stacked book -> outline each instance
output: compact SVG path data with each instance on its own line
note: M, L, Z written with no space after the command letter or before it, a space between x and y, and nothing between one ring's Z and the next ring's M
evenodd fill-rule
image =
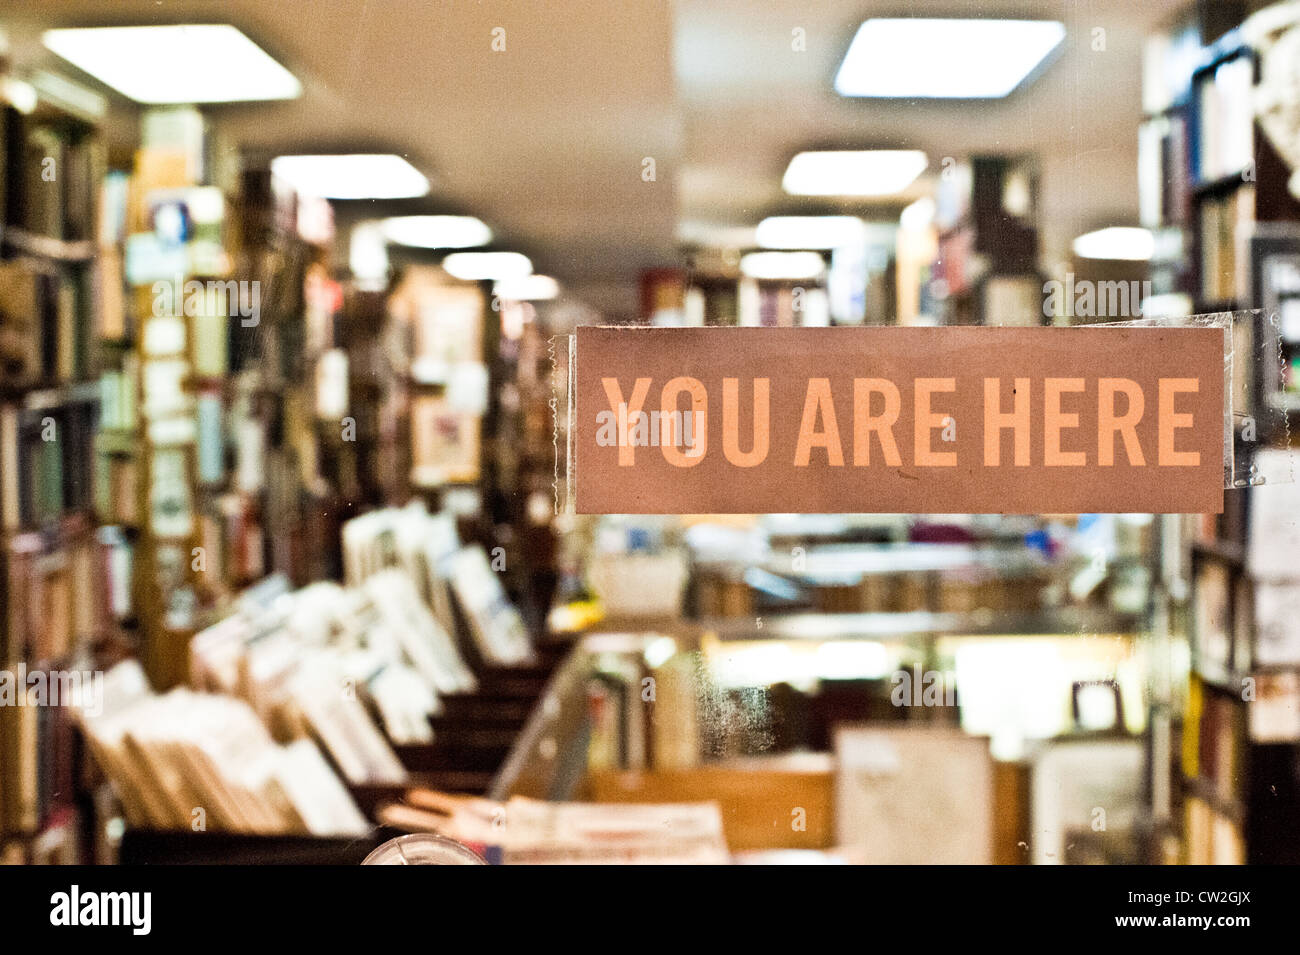
M345 589L331 583L316 583L291 594L287 591L265 604L246 597L235 614L196 635L190 647L191 685L243 698L277 738L316 738L349 783L402 783L406 773L388 741L404 745L433 741L429 719L441 711L442 696L473 689L474 678L457 653L453 642L421 601L412 583L397 569L377 575L360 588Z
M178 688L161 695L152 692L138 663L128 660L107 673L101 701L81 713L81 721L91 752L113 781L128 823L135 828L201 831L213 830L264 834L361 835L371 828L317 748L307 739L278 744L246 702L231 697Z
M103 695L113 706L81 718L93 751L118 790L131 825L165 829L202 828L235 832L322 833L354 832L362 824L345 786L401 786L410 780L395 747L432 744L434 722L452 701L477 691L479 682L453 634L466 631L475 657L497 665L534 659L531 644L482 547L462 547L452 517L413 506L370 513L345 524L343 535L348 583L318 582L294 591L286 578L276 575L241 593L227 617L199 632L189 644L189 685L161 695L151 692L138 665L131 663L112 671Z
M485 799L456 797L443 793L419 789L408 792L405 801L380 808L379 819L391 827L417 832L435 832L469 846L492 864L706 864L726 864L730 861L719 804L711 802L664 804L607 804L540 801L515 796L503 803Z
M491 556L478 544L462 546L451 514L429 514L418 501L404 507L374 511L345 523L343 531L344 563L347 580L355 585L387 567L402 567L417 586L447 632L457 633L456 611L464 616L472 642L469 652L491 666L521 666L536 662L525 623L500 583L499 572L504 570L505 551L495 551Z

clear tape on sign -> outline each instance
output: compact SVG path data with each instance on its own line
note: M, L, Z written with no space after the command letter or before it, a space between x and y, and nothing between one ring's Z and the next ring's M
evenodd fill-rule
M1210 327L1223 329L1224 379L1224 427L1223 460L1225 489L1294 482L1296 465L1288 421L1288 406L1300 407L1299 381L1288 386L1280 317L1275 310L1249 309L1173 317L1154 317L1088 326L1100 329L1126 327Z

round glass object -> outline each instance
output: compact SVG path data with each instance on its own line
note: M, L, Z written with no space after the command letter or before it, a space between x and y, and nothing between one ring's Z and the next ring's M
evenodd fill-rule
M487 865L479 855L461 843L446 837L430 833L416 833L396 837L375 848L363 861L362 865Z

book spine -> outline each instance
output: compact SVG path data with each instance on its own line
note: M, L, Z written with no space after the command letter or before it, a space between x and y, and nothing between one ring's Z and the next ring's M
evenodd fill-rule
M14 406L0 406L0 523L5 531L15 531L20 528L22 515L20 494L21 486L20 438L19 434L18 411Z

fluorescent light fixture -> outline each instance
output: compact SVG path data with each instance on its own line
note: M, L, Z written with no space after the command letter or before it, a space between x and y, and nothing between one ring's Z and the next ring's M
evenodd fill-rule
M414 215L386 218L383 222L384 235L388 241L401 245L426 248L465 248L486 245L492 241L492 231L478 218L467 216L433 215Z
M891 674L890 654L883 643L872 641L847 640L843 641L827 641L816 648L814 662L817 677L824 680L851 679L879 679Z
M353 281L359 288L369 291L382 290L387 280L390 264L386 240L381 222L372 220L359 223L350 232L349 263Z
M499 281L494 284L494 296L515 301L535 301L550 300L557 297L559 288L557 280L549 276L534 274L522 278Z
M730 643L726 645L725 651L709 658L709 673L719 686L728 688L764 686L783 681L795 682L803 675L801 665L803 654L798 654L788 643L773 641L749 642L742 645Z
M1109 227L1078 236L1073 242L1073 250L1080 258L1115 260L1144 261L1151 259L1154 251L1155 239L1151 232L1143 228L1121 227Z
M647 665L652 669L656 669L666 663L677 653L676 641L672 637L661 636L650 642L642 652Z
M26 81L18 80L11 77L0 78L0 93L6 101L21 113L26 114L32 113L37 108L39 97L36 88Z
M42 35L44 45L70 63L136 102L155 105L294 99L302 94L301 84L293 75L235 27L223 24L80 28L48 30Z
M831 249L862 242L865 235L864 224L861 219L850 216L776 216L766 218L759 223L755 235L758 246L770 249Z
M459 252L447 256L443 261L442 266L451 275L462 280L477 281L489 280L504 281L522 278L531 274L533 268L530 260L519 252Z
M1067 34L1064 25L1058 21L976 19L874 18L861 24L835 78L835 88L842 96L906 98L998 98L1007 96L1057 48Z
M93 120L101 120L109 110L106 98L95 92L54 73L42 70L35 73L30 80L39 95L73 112Z
M875 196L894 195L906 189L926 168L928 161L924 152L917 150L870 150L866 151L838 151L802 152L793 157L784 175L783 186L786 192L798 195Z
M740 269L742 274L751 278L766 280L793 280L818 278L825 270L825 261L820 253L809 251L781 252L777 251L750 252L741 258Z
M936 210L934 200L929 197L923 197L916 200L901 211L899 223L901 227L910 231L919 231L929 228L934 221Z
M429 181L403 158L392 154L344 154L340 155L292 155L276 157L271 164L272 175L286 182L298 193L328 199L376 199L409 198L425 195L429 190Z

